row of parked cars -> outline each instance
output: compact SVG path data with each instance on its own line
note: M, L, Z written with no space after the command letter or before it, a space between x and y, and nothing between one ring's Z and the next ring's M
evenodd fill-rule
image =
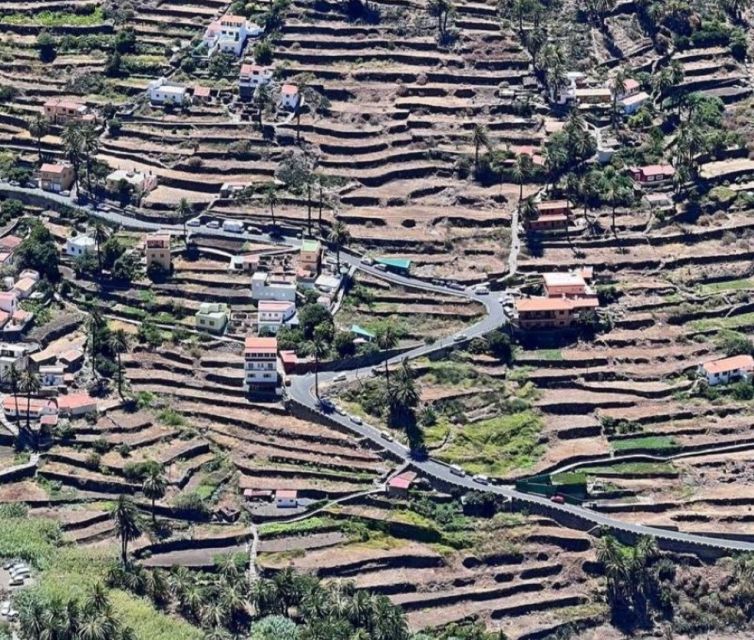
M27 563L19 561L8 561L3 564L3 569L9 573L10 577L9 586L14 587L24 585L26 580L30 578L31 574L31 570Z

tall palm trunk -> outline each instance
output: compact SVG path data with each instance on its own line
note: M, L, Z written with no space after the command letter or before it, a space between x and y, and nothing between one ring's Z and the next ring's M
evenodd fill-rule
M315 348L315 372L314 370L315 376L315 395L319 400L319 381L318 377L319 371L319 357Z
M121 353L119 350L117 355L118 363L118 393L122 400L123 397L122 389L123 375L123 369L122 364Z
M319 188L319 201L318 222L319 230L321 235L322 229L322 224L323 202L323 188L321 182Z
M312 214L311 188L311 183L307 181L307 227L308 235L311 236Z

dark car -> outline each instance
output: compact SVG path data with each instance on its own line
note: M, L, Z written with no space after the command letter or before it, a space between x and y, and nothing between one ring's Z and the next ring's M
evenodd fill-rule
M334 411L335 407L333 403L328 397L324 397L319 398L317 406L322 412L327 413Z

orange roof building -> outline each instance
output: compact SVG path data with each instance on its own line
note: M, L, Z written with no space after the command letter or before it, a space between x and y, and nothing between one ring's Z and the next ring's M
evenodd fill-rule
M708 362L701 365L700 369L710 385L722 384L738 380L750 378L754 370L754 357L748 355L739 355Z

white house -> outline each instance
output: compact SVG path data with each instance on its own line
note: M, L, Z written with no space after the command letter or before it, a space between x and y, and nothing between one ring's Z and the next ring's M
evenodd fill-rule
M634 115L651 97L645 92L639 92L620 99L618 103L626 115Z
M230 319L230 310L227 304L223 303L208 303L206 302L201 304L195 315L197 329L207 331L213 333L223 333Z
M298 505L298 496L296 490L288 490L278 489L275 494L275 503L278 508L296 508Z
M244 362L244 389L248 391L277 391L279 380L277 364L278 353L277 338L271 337L262 337L250 336L245 339Z
M210 56L219 51L233 54L237 57L241 55L248 37L257 37L263 34L263 28L241 16L227 14L208 25L201 42L207 47L207 55Z
M87 235L78 235L67 238L65 251L68 256L76 257L95 251L96 243L95 239Z
M739 355L705 363L700 366L700 373L706 377L708 383L712 386L739 380L749 379L754 371L754 358L750 355Z
M284 84L281 89L280 106L285 109L295 110L299 103L300 96L298 86L291 84Z
M64 379L65 367L62 365L43 365L39 369L40 380L42 387L59 387L64 385Z
M106 187L110 192L117 193L120 187L121 181L123 181L130 185L136 195L143 195L153 190L157 185L157 176L151 173L143 173L135 170L131 171L119 169L109 174L106 178Z
M295 316L296 310L295 302L285 301L264 300L259 302L258 307L258 331L267 330L276 333L282 324L292 319Z
M238 84L239 88L239 94L242 99L249 99L253 96L255 89L259 86L269 83L273 76L273 68L261 66L256 64L243 64L240 71Z
M0 310L11 316L15 313L18 307L18 295L13 291L0 292Z
M337 292L340 287L342 279L341 276L329 274L320 274L315 281L315 288L324 293L325 294L331 295Z
M295 279L272 275L265 272L257 271L252 276L251 297L255 300L271 300L295 302L296 294L296 284Z
M28 365L28 359L29 345L17 343L4 343L0 345L0 379L7 380L12 366L19 372L26 370Z
M187 100L187 88L183 86L169 82L164 76L160 78L152 81L148 84L147 93L152 104L164 105L165 104L181 105Z

